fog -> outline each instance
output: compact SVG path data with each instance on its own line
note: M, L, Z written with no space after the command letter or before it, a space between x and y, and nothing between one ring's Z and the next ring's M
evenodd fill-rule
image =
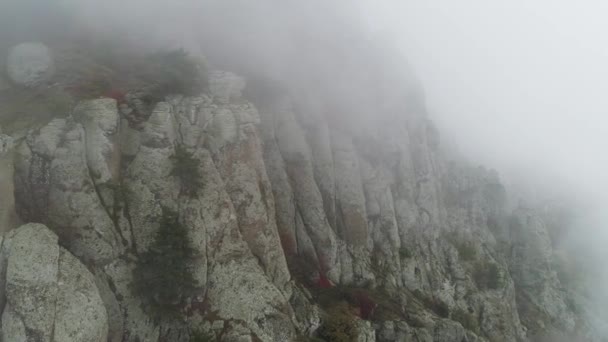
M464 157L479 163L497 168L514 197L523 196L529 201L556 200L567 201L581 210L562 242L576 254L584 258L585 267L592 272L595 299L600 298L606 303L608 272L603 262L608 256L605 246L608 241L608 152L608 42L606 17L608 3L595 0L569 1L562 0L504 1L465 0L402 1L384 0L371 2L362 0L359 4L367 24L376 35L387 37L404 52L424 86L430 115L439 126L445 141L456 144Z
M357 99L348 110L354 116L371 111L376 103L351 83L369 82L371 76L359 70L359 61L372 58L383 61L384 72L401 75L394 80L408 89L419 80L424 89L429 116L438 124L445 145L456 146L459 154L472 162L497 169L515 198L567 200L583 208L572 234L565 240L578 248L594 252L594 258L601 258L608 235L604 205L608 200L608 49L607 23L608 3L597 0L566 1L562 0L460 0L405 1L401 0L311 1L233 1L56 0L57 11L28 11L24 9L51 3L43 0L7 0L0 19L23 39L34 39L33 27L52 28L61 27L58 34L78 34L86 30L105 37L121 37L143 49L184 46L193 53L206 55L214 66L288 82L296 89L316 89L343 99ZM11 42L10 35L0 33L0 47ZM352 74L342 83L325 81L340 79L344 73ZM27 20L12 15L18 8ZM403 93L387 95L384 101Z
M608 162L604 149L608 144L608 98L606 94L608 83L608 37L604 34L606 27L604 15L608 9L608 4L600 1L492 1L470 0L460 1L436 0L432 1L382 1L362 4L369 24L380 34L387 35L404 50L423 82L434 118L457 142L464 152L489 165L494 165L507 174L532 179L544 187L570 191L575 190L582 195L606 199Z

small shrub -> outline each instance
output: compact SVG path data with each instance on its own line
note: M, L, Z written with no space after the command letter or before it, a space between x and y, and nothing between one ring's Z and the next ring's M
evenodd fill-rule
M413 256L412 253L408 247L402 246L399 250L399 254L402 260L403 259L408 259L412 257Z
M158 102L164 100L165 95L174 94L182 94L188 96L198 95L204 91L208 86L207 72L205 64L189 55L185 50L181 49L170 51L157 53L149 57L149 69L145 78L151 83L156 84L147 94L147 102Z
M491 232L495 234L499 234L501 229L500 222L499 218L495 215L489 215L486 221L486 225Z
M475 333L479 333L479 325L474 315L462 309L458 308L452 314L452 319L460 323L466 329L471 331Z
M460 258L464 261L470 261L476 259L476 250L473 242L464 240L463 238L459 236L454 232L447 234L447 239L456 249L458 253Z
M432 311L436 313L439 317L445 318L449 317L450 312L449 307L446 303L436 298L434 298L432 302L430 307Z
M375 310L378 305L371 297L369 293L364 290L353 291L352 297L354 302L355 302L359 309L360 314L360 318L367 320L371 319L372 315L373 315Z
M449 317L450 313L449 307L446 303L439 299L435 297L429 296L423 293L418 288L412 292L415 298L416 298L422 302L424 306L432 311L440 317L445 318Z
M409 326L415 328L421 328L426 326L425 322L418 316L413 314L409 312L405 312L404 319Z
M190 339L190 342L214 342L218 340L212 335L214 334L204 332L199 330L192 332Z
M460 258L465 261L470 261L475 259L476 255L476 250L472 242L461 242L454 245L457 250Z
M491 262L483 261L485 262L478 262L475 266L473 273L473 278L478 288L483 289L497 289L503 286L503 282L502 275L500 268L495 263Z
M319 337L327 341L338 342L349 342L356 341L358 336L358 331L355 316L352 314L350 306L346 302L342 302L335 305L327 311L327 312L322 325L319 329Z
M195 251L190 244L187 230L179 221L176 213L165 210L162 217L160 227L148 251L141 254L134 270L133 291L141 296L145 306L154 317L173 317L179 314L184 300L194 293L198 284L192 276L193 272L192 261L195 255Z
M315 288L317 284L316 283L315 275L317 271L317 267L316 263L303 256L294 255L287 255L287 262L290 273L293 279L297 282L303 285L308 288Z
M199 166L200 162L194 157L193 153L187 150L184 146L178 145L175 150L175 153L172 158L174 165L171 175L179 178L181 183L183 193L191 197L195 197L199 189L204 186L203 179Z

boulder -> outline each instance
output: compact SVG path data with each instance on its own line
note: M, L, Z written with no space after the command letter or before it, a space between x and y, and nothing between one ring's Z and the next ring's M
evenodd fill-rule
M91 273L73 255L58 245L58 236L41 224L27 224L7 234L2 247L2 270L5 276L2 280L6 302L2 315L2 341L39 341L106 342L108 333L107 314Z

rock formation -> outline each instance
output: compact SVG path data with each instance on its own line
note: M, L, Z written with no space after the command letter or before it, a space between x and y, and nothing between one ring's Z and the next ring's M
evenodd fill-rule
M80 261L69 252L58 245L58 237L46 227L40 224L27 224L6 234L2 241L1 255L2 287L0 304L2 305L2 341L43 341L106 342L108 333L108 316L96 285L94 277Z
M361 342L424 341L522 341L547 333L568 335L584 333L584 321L571 307L552 266L552 247L543 220L531 210L521 208L510 213L505 189L494 171L472 167L443 153L437 129L425 114L421 99L410 96L374 109L371 116L347 123L336 119L332 110L341 111L320 94L318 107L303 107L297 93L285 91L262 81L249 83L231 72L210 71L207 90L197 96L169 95L147 107L138 95L82 100L67 117L54 119L9 147L9 137L1 136L2 157L11 159L0 168L0 190L10 198L0 209L4 234L1 251L2 335L5 341L177 341L194 341L197 335L220 341L302 341L310 336L336 333L327 312L346 302L344 313L353 323L348 326ZM186 262L192 265L195 290L173 304L178 314L158 316L145 303L159 298L134 291L134 272L153 245L167 211L175 213L196 256ZM11 231L5 214L12 211L12 190L18 219L31 223ZM175 170L182 167L187 176L201 178L187 184Z

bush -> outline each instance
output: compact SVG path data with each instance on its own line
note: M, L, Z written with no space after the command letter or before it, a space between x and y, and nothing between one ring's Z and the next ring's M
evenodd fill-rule
M193 272L192 261L195 255L195 250L191 247L187 229L179 222L177 214L170 211L164 210L159 229L148 251L141 254L134 270L134 291L141 296L145 306L155 317L167 316L172 317L179 314L183 303L186 298L194 294L198 284L192 276Z
M425 307L432 311L440 317L445 318L449 317L450 313L449 306L444 302L438 298L426 295L418 289L413 291L414 297L421 301Z
M352 314L350 306L345 302L336 304L328 310L325 317L322 325L319 329L319 337L327 341L338 342L349 342L356 341L358 336L358 331L355 316Z
M449 307L446 303L436 298L433 298L432 302L430 302L430 309L434 312L439 316L443 318L445 318L449 317L450 312Z
M155 103L164 100L165 95L174 94L182 94L188 96L198 95L208 88L207 70L204 63L192 57L183 49L169 51L156 53L149 57L150 69L144 79L155 85L148 93L146 98L147 102Z
M184 146L178 145L175 150L175 154L171 157L174 163L174 166L171 175L179 178L181 183L182 192L191 197L195 197L199 189L200 189L204 186L203 179L199 166L200 162L194 157L193 153L187 150Z
M402 246L399 250L399 254L402 260L403 259L408 259L412 257L413 256L412 253L409 248Z
M192 332L190 339L190 342L213 342L218 340L212 334L204 332L199 330L200 331L196 331Z
M470 261L475 259L476 255L476 250L472 242L460 242L454 245L457 250L460 258L465 261Z
M500 268L494 263L485 261L483 262L478 262L475 266L473 273L473 278L478 288L483 289L497 289L502 287L503 283L502 274Z
M471 331L475 333L479 333L479 325L474 315L464 310L457 308L452 314L452 319L460 323L466 329Z
M457 233L452 232L447 235L447 239L456 249L458 253L460 258L464 261L470 261L475 259L477 253L473 242L469 241L463 240L464 239L456 234Z
M405 312L404 319L407 324L411 327L416 328L422 328L426 326L425 322L418 316L409 312Z

